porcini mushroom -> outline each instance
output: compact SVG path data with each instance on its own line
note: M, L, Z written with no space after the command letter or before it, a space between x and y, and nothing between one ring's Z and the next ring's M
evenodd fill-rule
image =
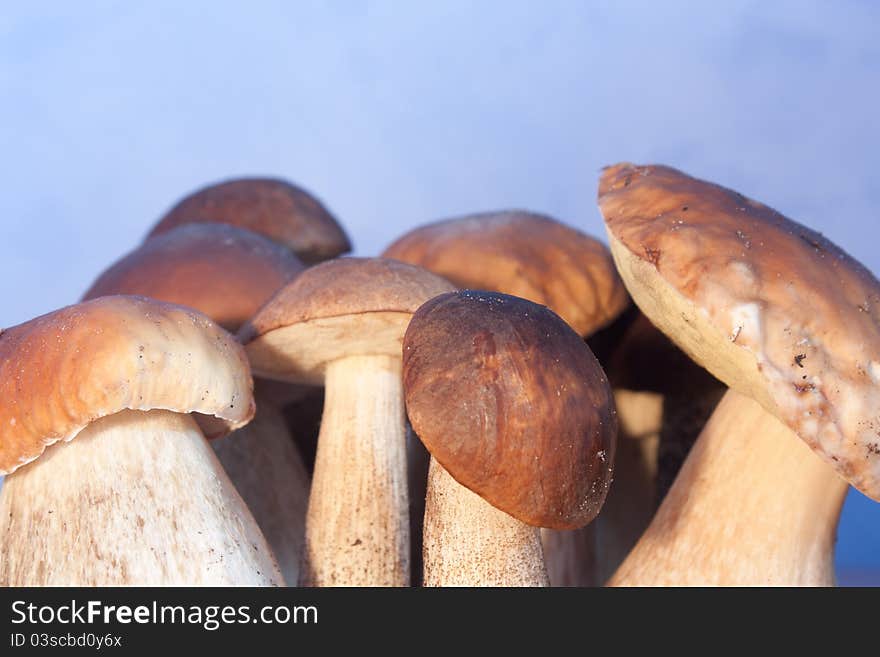
M351 250L351 244L344 230L320 201L303 189L283 180L267 178L240 178L209 185L183 198L159 221L149 235L156 235L182 224L205 221L230 224L259 233L293 250L302 261L310 264L333 258Z
M106 270L85 294L85 299L117 294L140 295L163 301L189 306L203 313L228 330L237 331L276 291L303 271L303 265L291 251L256 233L229 225L213 223L193 223L182 225L154 236ZM309 477L278 406L267 393L265 385L257 385L257 415L248 425L211 443L224 468L249 508L274 552L286 581L293 585L297 584L309 486Z
M643 312L691 357L730 387L695 445L651 525L609 583L617 585L832 585L834 531L849 482L874 499L880 499L880 454L876 434L880 420L880 333L880 283L862 266L821 235L740 194L666 167L619 164L604 170L599 187L599 205L604 216L617 266L632 296Z
M603 371L582 339L560 318L545 307L517 297L497 293L467 290L438 296L422 306L413 317L404 339L404 387L407 412L414 430L431 453L424 531L424 584L430 586L548 586L538 527L573 529L589 523L600 510L610 481L617 426L612 395Z
M296 383L325 384L325 400L306 522L306 542L301 583L314 586L363 585L405 586L409 580L409 548L403 395L401 380L401 345L405 329L413 313L424 301L454 288L448 282L422 269L392 260L352 258L341 258L312 267L281 290L239 332L255 371L261 376Z
M612 322L629 306L629 299L606 246L597 240L546 215L520 210L508 210L475 214L438 221L415 228L399 238L385 250L384 256L415 264L446 278L459 287L499 292L520 297L547 306L565 320L585 339ZM607 559L596 552L607 552L598 546L594 534L603 523L603 518L574 532L546 529L542 531L545 559L551 582L553 586L585 586L599 583L596 572L597 560ZM652 491L645 499L627 500L626 507L654 511L652 480L641 486ZM617 469L617 480L640 479L639 474L627 465Z
M65 308L1 332L0 346L0 473L9 474L0 493L0 584L24 586L51 585L269 585L283 582L266 541L205 440L246 424L254 414L251 376L244 352L231 336L196 311L137 297L111 296Z

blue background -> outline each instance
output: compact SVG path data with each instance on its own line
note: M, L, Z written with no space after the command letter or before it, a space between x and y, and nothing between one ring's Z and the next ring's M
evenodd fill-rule
M865 2L441 2L249 2L245 3L1 2L0 16L0 325L9 326L75 301L104 267L136 244L159 216L180 196L207 182L243 174L284 176L313 190L345 224L360 255L376 254L397 235L417 223L461 213L518 206L550 213L594 235L604 235L594 196L599 167L616 161L663 162L737 189L824 233L877 273L879 269L877 206L880 201L880 38L880 4ZM838 558L842 582L880 583L880 506L853 493L841 521Z

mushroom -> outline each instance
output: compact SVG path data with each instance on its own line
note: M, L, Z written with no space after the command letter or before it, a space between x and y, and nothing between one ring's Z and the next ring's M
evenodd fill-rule
M614 585L833 585L833 549L835 529L849 482L874 499L880 498L880 451L877 439L880 420L880 334L880 284L864 267L819 234L738 193L665 167L618 164L603 171L599 187L599 205L606 221L615 261L632 297L648 318L697 362L729 386L645 534L609 582Z
M612 323L629 306L629 300L606 246L589 236L548 216L520 210L483 213L443 220L418 227L399 238L385 250L384 256L418 265L445 277L459 287L499 292L524 298L548 307L564 319L582 336L588 337ZM584 586L597 584L597 560L621 561L631 545L609 557L596 554L609 551L605 546L597 546L595 533L605 524L604 517L577 531L542 530L546 566L553 586ZM626 484L631 479L649 493L642 498L625 500L626 514L616 514L627 519L633 516L631 509L647 509L647 515L654 511L653 479L643 482L644 474L629 462L615 469L617 480ZM640 418L642 409L624 413L632 408L623 404L618 409L623 420L628 415ZM410 467L413 473L424 472L417 465L419 452L414 452ZM617 459L630 457L629 452L619 453ZM427 470L427 453L423 457ZM608 502L615 500L613 491Z
M539 527L574 529L589 523L600 510L610 482L617 426L612 395L602 369L583 340L558 316L545 307L520 298L498 293L467 290L442 295L427 302L415 313L405 334L403 371L406 409L414 430L431 453L424 530L424 583L428 586L545 586L549 584L543 558Z
M274 585L284 583L270 549L204 437L214 437L246 424L254 414L251 376L243 350L228 333L195 311L138 297L109 296L65 308L1 332L0 342L0 473L9 474L0 493L0 584L22 586L55 585Z
M409 582L409 546L403 397L401 379L401 346L405 329L413 313L424 301L454 288L448 282L420 268L391 260L342 258L314 266L279 291L239 332L255 371L263 377L296 383L325 385L325 400L306 521L306 540L300 582L312 586L364 585L403 586Z
M303 262L311 264L336 257L351 250L351 244L344 230L324 206L313 196L301 188L282 180L266 178L240 178L213 184L197 191L180 200L153 228L150 235L160 234L181 224L205 221L230 224L259 233L293 250Z
M225 224L195 223L182 225L149 238L138 248L107 269L85 294L85 299L116 294L140 295L191 307L203 313L228 330L235 331L276 291L303 271L303 265L291 251L256 233ZM284 402L295 394L258 381L256 396L257 412L253 422L227 436L211 441L211 445L239 493L245 501L274 552L286 582L296 585L303 541L306 508L309 488L309 476L276 401L279 392Z

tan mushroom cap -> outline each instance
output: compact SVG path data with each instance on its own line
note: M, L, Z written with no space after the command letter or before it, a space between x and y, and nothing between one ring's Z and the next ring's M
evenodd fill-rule
M162 233L184 223L205 222L225 223L257 232L291 249L306 263L313 263L332 258L351 250L351 244L344 230L333 216L312 194L286 181L267 178L241 178L210 185L191 194L179 201L154 227L150 235Z
M571 227L543 215L516 210L478 214L436 222L416 229L401 237L385 250L383 256L418 265L448 279L458 287L496 291L524 298L551 308L581 335L586 336L608 324L623 311L630 300L616 271L610 254L604 244Z
M632 296L645 314L695 360L730 387L755 399L769 412L781 419L848 481L873 498L880 499L880 293L880 284L868 270L819 234L738 193L662 166L637 166L626 163L604 169L599 186L599 205L606 221L615 260Z
M201 414L196 417L207 436L217 437L248 423L255 412L250 371L243 349L230 334L202 315L190 309L134 296L109 296L71 306L0 332L0 459L0 474L8 474L40 456L46 447L60 440L69 441L92 421L128 409L144 411L158 409Z
M428 299L455 289L449 282L419 267L389 259L344 257L332 260L310 268L278 292L239 332L239 340L246 345L247 352L256 373L266 378L299 383L321 383L326 364L344 357L358 355L383 355L400 356L404 333L413 313Z
M491 292L466 290L432 298L415 313L404 338L403 363L406 409L414 430L433 456L454 479L496 507L529 525L559 529L576 529L590 522L600 510L611 481L617 426L613 396L605 374L583 339L548 308L517 297Z
M254 232L223 224L211 223L183 224L148 239L138 248L117 262L103 273L85 294L84 299L117 294L138 295L191 307L203 313L228 330L235 331L246 321L280 288L304 270L304 265L290 250Z

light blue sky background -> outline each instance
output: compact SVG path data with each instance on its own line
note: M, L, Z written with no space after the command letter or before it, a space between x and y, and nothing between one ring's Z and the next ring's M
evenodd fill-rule
M155 220L181 195L207 182L243 174L273 174L291 179L316 192L347 226L359 254L376 254L399 233L422 221L473 211L519 206L547 212L595 235L603 234L594 194L598 169L614 161L664 162L737 189L826 234L877 273L880 269L877 210L880 199L880 4L871 2L642 2L532 1L354 2L20 2L0 1L0 326L8 326L74 301L106 265L135 245ZM880 568L880 505L851 495L840 528L839 563L847 569Z

